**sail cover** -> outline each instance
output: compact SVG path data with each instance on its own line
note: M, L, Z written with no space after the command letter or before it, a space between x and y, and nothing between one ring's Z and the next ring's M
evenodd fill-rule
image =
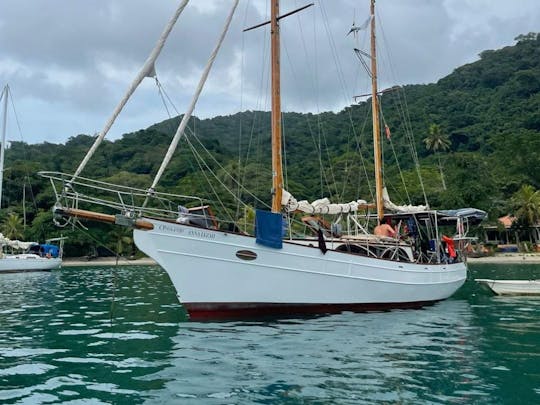
M334 215L342 213L357 212L359 207L368 203L364 200L352 201L348 203L331 203L328 198L324 198L316 200L310 203L306 200L297 201L290 193L283 189L282 202L282 206L284 206L287 212L300 211L311 214L334 214Z

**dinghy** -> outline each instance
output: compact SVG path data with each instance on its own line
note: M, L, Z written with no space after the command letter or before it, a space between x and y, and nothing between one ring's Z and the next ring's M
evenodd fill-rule
M497 295L540 295L540 280L503 280L481 279L475 279L476 282L486 286Z

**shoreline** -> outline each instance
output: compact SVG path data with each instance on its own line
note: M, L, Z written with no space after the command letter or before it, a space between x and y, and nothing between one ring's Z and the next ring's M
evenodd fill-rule
M500 253L492 256L478 257L474 258L470 256L467 260L468 263L481 263L504 264L516 264L525 263L540 264L540 253Z
M147 257L133 260L125 258L119 258L117 262L116 257L107 257L105 258L98 258L90 260L86 260L85 258L67 258L62 261L62 267L98 266L113 266L117 265L121 266L134 265L158 265L156 261ZM467 260L468 263L480 263L503 264L516 264L525 263L540 264L540 253L500 253L492 256L478 257L469 257Z

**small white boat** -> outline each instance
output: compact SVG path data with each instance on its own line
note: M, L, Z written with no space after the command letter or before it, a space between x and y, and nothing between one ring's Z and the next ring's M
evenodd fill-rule
M503 280L481 279L475 279L476 282L486 286L496 294L499 295L540 295L540 280Z
M44 244L39 244L36 242L26 242L18 240L13 240L0 233L0 274L15 272L38 271L49 271L60 267L62 260L62 245L63 238L50 239ZM7 84L0 94L0 101L2 101L3 118L2 121L2 130L0 140L0 209L2 200L4 165L4 159L6 140L8 101L10 97L10 89ZM49 242L60 242L60 246L52 245Z

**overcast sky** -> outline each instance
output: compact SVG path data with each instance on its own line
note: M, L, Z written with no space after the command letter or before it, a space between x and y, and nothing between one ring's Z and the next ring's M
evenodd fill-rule
M10 84L23 140L29 143L49 142L62 143L72 136L99 132L145 60L181 0L0 0L0 85ZM435 82L463 64L475 61L481 51L512 45L517 34L540 31L540 0L377 0L381 86ZM354 20L360 26L369 14L369 0L317 0L314 7L282 20L282 104L285 111L337 111L352 103L352 96L368 92L368 78L352 50L355 46L368 51L366 32L355 37L346 35ZM242 29L266 20L268 16L267 0L241 0L228 35L195 111L201 119L248 109L268 109L268 27L244 33ZM233 0L191 0L174 29L156 65L159 81L180 112L186 109L205 63L213 47L232 4ZM109 133L108 139L116 139L124 133L147 127L168 117L153 79L145 79ZM22 140L9 105L8 140ZM298 8L312 0L281 0L282 13Z

